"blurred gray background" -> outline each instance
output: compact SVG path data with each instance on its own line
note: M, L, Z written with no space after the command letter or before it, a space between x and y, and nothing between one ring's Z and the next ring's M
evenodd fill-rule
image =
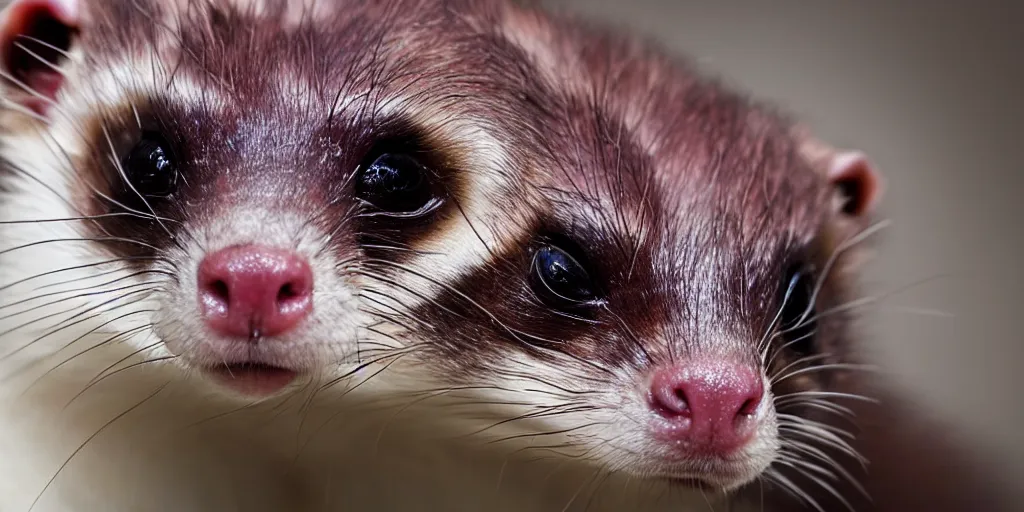
M552 0L548 3L641 30L690 55L706 70L759 97L775 101L808 122L821 137L836 145L866 150L887 177L888 187L882 214L892 219L866 283L875 294L904 289L865 312L871 347L887 371L897 376L902 387L960 430L986 460L1006 468L1007 483L1018 488L1024 481L1024 337L1020 332L1024 325L1022 216L1024 175L1024 2L936 2L863 0L839 2L732 0Z

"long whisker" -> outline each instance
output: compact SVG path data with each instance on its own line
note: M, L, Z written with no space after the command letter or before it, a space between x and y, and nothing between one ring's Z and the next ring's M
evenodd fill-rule
M819 512L826 512L817 501L804 491L789 478L776 471L772 471L766 474L766 478L781 485L784 489L800 499L804 502L812 507Z
M133 295L152 292L153 288L145 288L147 289L135 290L127 293L91 307L59 322L51 331L46 333L35 339L32 343L37 342L63 330L90 320L99 315L90 316L73 322L70 321L80 318L82 316L124 299ZM29 321L10 329L0 334L1 337L42 321L58 316L70 313L78 307L51 314ZM8 358L24 348L23 346L13 353L0 357L0 361ZM129 303L114 307L113 309L127 306Z
M835 364L818 365L796 370L773 380L772 385L775 385L788 379L801 375L823 371L832 371L839 370L868 372L877 371L877 366L872 365L852 364L845 364L837 363Z
M68 217L64 218L42 219L20 220L0 221L0 225L48 224L71 222L90 221L111 218L123 217L144 218L148 219L153 217L146 215L141 215L131 212L114 212L109 213L87 216ZM172 219L162 219L168 222L180 222Z
M166 383L144 399L133 406L118 414L85 440L66 460L49 480L42 490L30 506L29 511L33 510L47 490L51 487L53 483L64 470L67 466L89 443L117 421L134 411L156 396L166 388L169 383Z
M874 403L878 403L878 400L873 398L862 395L850 393L831 391L802 391L787 394L776 398L776 404L785 404L805 397L818 398L833 398L846 399Z
M120 237L84 237L82 238L66 238L52 239L33 242L0 251L0 255L11 253L15 251L47 244L73 242L119 242L138 245L155 251L159 250L154 246L137 240Z
M783 451L790 450L795 450L829 465L834 470L849 482L861 495L870 500L871 498L870 494L852 474L823 451L806 443L794 440L787 440L784 444Z
M888 227L893 223L889 220L882 220L867 228L843 242L835 249L825 265L821 275L808 302L808 306L799 319L798 323L803 323L807 317L813 310L819 294L825 283L825 277L828 276L841 255L846 251L882 230Z
M124 372L137 368L176 359L177 356L164 356L140 361L118 369L109 373L105 373L122 362L143 352L157 347L162 342L157 342L136 351L132 354L111 365L99 375L91 381L65 404L63 408L65 410L72 405L89 390L107 379Z
M51 374L54 373L67 364L81 356L105 346L113 341L125 339L145 330L152 328L152 325L144 325L113 335L94 345L76 353L50 368L35 380L27 389L30 389ZM67 344L64 348L70 347L87 336L111 323L118 321L133 315L152 312L152 310L144 310L142 311L136 311L119 316L107 322Z
M60 273L96 267L100 266L128 261L150 261L161 259L157 257L126 257L79 265L52 270L26 277L0 287L0 293L21 284L34 280ZM88 278L76 278L75 280L84 279ZM75 282L73 280L68 282Z
M34 58L54 71L63 76L65 75L65 72L59 67L55 65L47 59L39 55L31 50L20 41L14 40L13 45L30 56ZM33 41L47 46L51 48L56 48L52 45L50 45L38 39L23 35L19 35L17 39L23 39Z
M72 361L94 350L96 350L116 341L122 341L153 327L148 325L138 327L124 332L116 334L101 341L64 359L34 380L25 390L26 393L45 379L67 365ZM97 331L101 328L97 328L92 331L63 346L63 348L68 348L77 343L93 332ZM109 324L131 315L147 311L133 311L113 319Z
M61 303L94 296L121 291L141 286L150 286L160 284L156 282L140 282L111 289L97 289L148 274L154 274L171 275L167 272L152 270L146 270L125 276L103 283L91 286L45 293L0 306L0 310L51 297L72 293L82 292L88 290L97 290L65 297L26 309L0 316L0 320L5 320L52 306ZM46 286L39 289L50 287Z

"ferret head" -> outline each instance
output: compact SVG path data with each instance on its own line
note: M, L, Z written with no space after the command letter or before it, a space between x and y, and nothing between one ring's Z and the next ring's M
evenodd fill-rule
M477 227L501 235L485 259L422 307L401 310L416 322L416 341L389 369L389 378L439 382L444 399L467 400L476 422L475 434L487 435L512 452L537 449L618 472L729 491L771 473L773 463L814 470L822 439L835 448L845 441L814 420L813 409L842 409L826 399L839 369L851 360L849 318L842 307L852 292L857 250L871 230L869 220L880 191L879 175L862 154L830 148L775 112L707 80L649 45L536 13L509 11L496 29L521 50L518 69L530 70L517 114L532 130L494 136L528 157L522 180L506 194L516 199L498 222Z
M134 356L174 362L249 394L275 392L294 379L357 357L359 340L376 320L366 312L386 296L415 306L426 295L404 284L408 274L393 275L397 266L441 276L455 272L485 249L478 244L451 249L448 240L489 236L469 231L459 200L479 211L498 211L473 183L507 181L507 160L482 126L493 122L480 116L482 108L516 92L498 79L488 53L472 50L476 33L433 2L307 2L238 0L17 0L5 11L0 33L3 63L0 192L0 357L63 350L70 359L92 345L130 347Z

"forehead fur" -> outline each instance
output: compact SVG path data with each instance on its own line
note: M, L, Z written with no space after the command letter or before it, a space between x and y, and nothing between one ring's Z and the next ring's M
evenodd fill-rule
M575 18L544 16L537 12L511 11L503 20L502 33L518 44L538 72L537 77L562 94L561 113L564 141L573 143L572 156L592 159L576 166L576 173L563 173L562 180L590 195L600 194L634 206L639 198L668 219L692 219L692 212L705 212L719 218L726 216L739 235L749 240L771 228L789 228L806 237L817 222L828 195L821 179L798 154L798 141L793 138L790 121L767 104L758 103L702 75L683 59L672 55L655 42L617 33ZM587 183L602 179L614 189Z
M489 122L533 143L530 155L553 153L556 159L571 150L584 151L589 158L617 157L612 151L632 151L656 169L660 187L693 198L696 191L722 183L734 199L742 181L751 186L743 203L752 217L778 211L777 196L801 174L799 166L785 120L693 72L686 63L663 52L653 43L616 34L566 16L556 16L497 0L290 1L286 0L124 0L88 3L83 42L86 56L100 63L156 54L169 82L183 74L241 105L255 105L264 110L276 103L296 100L304 108L335 108L360 95L372 95L369 102L376 107L398 96L435 104L455 113L478 112ZM581 140L577 148L566 148L562 140L551 146L544 129L553 129Z
M351 132L366 128L363 122L401 105L404 111L424 113L439 126L471 117L502 150L504 171L514 176L517 189L501 195L521 227L551 220L563 226L585 225L594 236L617 246L622 255L635 255L640 245L653 248L648 263L669 272L733 268L728 277L774 263L781 252L808 242L820 227L828 194L823 182L799 156L790 124L783 116L695 73L688 64L649 42L617 34L565 16L553 16L498 0L421 0L306 2L279 0L124 0L90 3L82 53L99 65L156 54L168 83L184 78L219 101L218 116L243 124L275 116L321 121L335 115L350 120ZM504 225L505 239L523 236Z
M420 1L365 2L361 1L311 2L276 0L181 0L170 2L151 0L122 0L111 2L89 2L82 42L85 55L99 65L156 53L170 81L183 74L203 83L205 87L241 103L257 101L261 107L271 100L303 99L330 106L339 99L373 90L377 101L397 95L431 95L430 89L444 83L454 90L470 86L496 87L507 74L495 71L507 67L500 50L461 16L464 10L444 2ZM486 2L470 9L478 16L484 16ZM282 85L293 95L281 96Z

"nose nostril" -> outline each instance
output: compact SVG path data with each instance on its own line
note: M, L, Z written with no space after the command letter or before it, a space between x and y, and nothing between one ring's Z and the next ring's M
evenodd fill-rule
M208 255L200 264L198 274L201 312L208 324L218 333L236 338L249 340L255 328L264 336L273 337L293 329L312 312L313 274L308 262L299 255L290 251L255 245L246 245L224 249Z
M691 415L691 407L685 389L673 380L656 379L649 392L650 404L654 411L666 418L673 419L682 419Z
M770 410L771 403L764 394L764 385L757 368L723 359L712 358L662 366L653 368L648 395L650 409L655 415L651 425L652 433L658 440L670 443L673 448L687 453L717 456L726 456L742 449L757 434L762 410Z
M278 302L287 302L292 300L300 296L295 287L292 283L288 283L283 286L279 290L277 298Z
M228 304L230 297L228 284L222 280L216 280L209 284L208 290L211 295L217 299Z
M753 416L758 408L759 403L759 399L754 398L750 398L743 403L738 411L738 415L745 416Z
M681 387L674 390L674 394L677 400L676 407L682 412L686 412L689 408L689 403L685 391Z

